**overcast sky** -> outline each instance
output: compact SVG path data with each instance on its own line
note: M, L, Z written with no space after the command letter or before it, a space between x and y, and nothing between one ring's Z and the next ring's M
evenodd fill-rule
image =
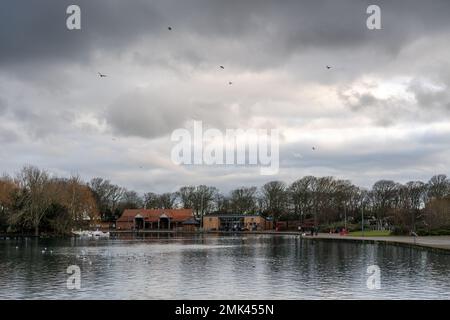
M33 164L59 175L79 174L85 179L100 176L131 189L156 192L173 191L186 184L209 184L226 191L235 186L261 185L270 180L292 181L305 175L332 176L349 179L361 186L371 186L377 179L391 179L401 182L418 179L425 180L438 173L448 173L450 161L450 4L449 0L413 1L362 1L170 0L153 1L135 0L43 0L37 1L1 0L0 8L0 171L12 174L25 164ZM237 128L279 129L281 134L279 175L261 176L257 167L176 166L171 160L170 151L175 144L169 139L173 130L189 126L193 119L203 121L204 126L221 130ZM81 30L69 31L66 27L66 9L71 3L81 6ZM382 30L368 30L366 9L371 3L381 6ZM98 71L109 76L100 79Z

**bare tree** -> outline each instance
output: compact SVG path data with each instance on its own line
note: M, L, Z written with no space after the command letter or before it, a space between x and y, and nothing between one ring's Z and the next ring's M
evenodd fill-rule
M151 209L172 209L176 207L176 201L178 194L176 193L164 193L160 195L155 193L149 192L144 195L144 201L146 208Z
M204 185L196 186L192 199L193 199L193 206L194 214L200 218L204 216L208 212L214 211L217 207L215 205L216 194L218 193L218 190L214 187Z
M188 209L193 209L194 207L194 201L195 187L193 186L183 186L185 187L181 187L177 194L180 200L181 204L182 207Z
M227 197L221 194L222 193L218 193L217 192L215 201L216 205L216 211L217 213L226 214L233 213L232 204L231 206L231 201L230 197Z
M427 198L427 185L420 181L410 181L406 185L408 192L408 196L410 204L411 216L411 222L414 231L416 226L416 221L420 214L420 210L424 208Z
M266 214L273 216L275 220L279 219L282 214L286 213L287 203L287 197L286 186L284 182L278 181L272 181L265 184L261 189L262 200L263 209Z
M332 177L320 177L313 181L312 187L313 201L313 214L316 227L321 221L326 220L329 222L331 216L335 213L335 209L333 205L334 196L336 191L336 183Z
M57 194L56 201L67 209L69 216L72 221L72 223L67 226L72 225L76 227L81 226L85 220L95 220L99 218L97 206L93 193L85 183L81 181L80 176L73 176L68 179L53 179L51 183L57 184L57 188L60 190Z
M125 192L125 189L116 185L111 184L109 180L105 180L101 178L93 178L89 184L89 186L94 194L96 198L98 205L99 210L103 220L110 220L115 218L121 214L118 209L118 207L122 199Z
M144 194L144 204L147 209L158 209L160 208L160 204L159 199L160 201L160 197L158 194L151 192L149 192Z
M231 191L230 202L230 206L233 213L246 214L255 213L257 209L256 201L256 197L257 187L242 187Z
M289 186L288 191L289 198L293 208L294 214L298 216L303 219L306 214L311 213L312 209L313 201L313 197L311 187L317 178L311 176L307 176L295 181Z
M443 227L450 227L450 197L444 198L433 198L428 202L424 211L424 220L426 228L429 230L437 229Z
M160 195L160 201L162 209L174 209L175 207L177 195L173 193L171 193L167 192L169 193L164 193Z
M14 199L15 195L18 191L18 188L15 182L8 176L4 176L0 178L0 230L4 229L4 232L7 228L8 224L14 208Z
M388 213L392 211L392 209L396 208L399 193L400 185L390 180L380 180L375 183L372 188L371 196L372 196L373 209L378 221L378 228L381 228L381 220L386 217L387 217Z
M18 175L16 180L21 190L25 205L23 209L19 211L16 217L17 220L22 220L31 225L34 230L35 237L39 235L39 228L42 220L48 212L54 198L56 190L52 190L49 177L46 171L44 171L32 166L27 166L22 168L22 169Z
M120 206L120 211L123 211L125 209L135 209L142 208L144 204L144 202L137 192L125 190L121 198L120 197L120 201L119 208Z
M450 183L446 175L442 174L438 175L436 175L431 178L428 183L428 197L431 198L436 198L441 199L445 197L450 194Z

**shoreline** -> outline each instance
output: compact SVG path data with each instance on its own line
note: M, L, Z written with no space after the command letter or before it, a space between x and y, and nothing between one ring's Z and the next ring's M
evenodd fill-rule
M441 253L450 254L450 236L423 236L419 237L403 236L369 236L365 237L359 236L342 236L338 234L319 233L318 235L313 236L307 235L302 237L299 232L293 231L203 231L187 231L165 230L148 230L136 232L137 231L119 231L115 230L110 232L112 236L123 235L135 235L158 234L178 234L183 235L206 234L225 234L248 235L263 235L284 236L286 235L297 236L309 241L346 241L364 243L399 246L431 251ZM60 236L53 236L49 235L37 237L33 235L28 235L0 234L0 240L27 238L40 238L44 239L55 238L69 238L74 235Z
M420 237L396 236L372 237L343 236L332 234L320 234L317 236L311 236L303 237L303 239L325 241L344 241L375 244L390 245L411 248L430 251L439 253L450 254L450 236L424 236Z

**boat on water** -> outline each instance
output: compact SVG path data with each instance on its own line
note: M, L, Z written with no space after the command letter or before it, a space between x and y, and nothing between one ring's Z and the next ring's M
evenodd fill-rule
M84 230L81 230L77 231L72 231L72 235L73 234L80 237L95 238L108 238L110 237L110 233L108 232L103 232L99 230L93 231Z
M78 236L85 237L90 236L88 235L92 232L90 231L82 230L76 231L72 230L72 234Z
M108 232L104 232L97 230L93 232L92 233L92 237L98 238L101 237L109 237L110 235L110 233Z

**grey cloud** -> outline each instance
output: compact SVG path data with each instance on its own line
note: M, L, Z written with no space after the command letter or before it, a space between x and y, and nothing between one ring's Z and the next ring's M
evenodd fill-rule
M389 126L394 124L403 119L409 119L414 118L415 111L414 106L411 106L410 102L402 98L393 97L381 98L375 97L372 93L368 92L360 93L354 91L347 93L339 92L339 95L344 104L357 114L366 114L376 125L383 126Z
M442 111L450 112L450 94L448 84L440 83L441 86L436 88L431 88L422 82L418 81L413 81L410 85L408 89L414 96L419 106L424 110L437 111L441 110Z
M186 89L169 92L162 89L158 91L150 89L138 89L120 97L106 109L102 115L116 135L135 136L152 139L166 135L179 128L189 128L193 120L202 121L205 128L210 127L222 130L249 126L247 122L250 118L250 108L243 106L235 107L228 99L219 97L214 98L200 96L196 99L187 100Z
M443 0L436 0L425 3L420 1L376 1L382 8L383 25L386 29L377 32L369 31L365 26L366 15L365 10L372 2L351 0L341 1L324 0L320 1L224 1L220 0L162 1L150 2L142 0L121 1L117 0L90 1L82 0L76 1L82 9L82 31L68 31L65 27L65 8L73 2L67 0L59 1L44 0L38 2L2 0L0 15L0 65L38 61L49 63L61 62L87 64L95 53L104 50L117 55L127 50L127 46L143 39L151 41L166 41L167 37L184 37L195 36L201 39L201 46L191 53L191 58L184 55L184 59L215 61L208 53L212 52L223 61L230 57L228 63L260 69L281 65L291 56L303 51L313 49L335 50L334 55L350 54L355 48L368 46L376 50L398 52L404 43L434 31L448 30L450 26L448 15L450 4ZM171 43L167 48L172 54L181 48ZM229 41L233 45L220 47L220 40ZM168 34L167 25L174 26L174 31ZM217 44L224 53L213 50Z
M35 109L27 107L23 105L16 105L4 110L2 120L2 122L15 124L19 129L20 127L22 133L26 133L31 137L35 139L42 138L50 134L54 135L61 134L68 131L68 129L74 118L74 114L67 110L56 110L41 108L37 108ZM15 139L19 137L11 131L3 128L5 133L10 137Z
M7 109L7 102L3 99L0 97L0 116L6 113Z
M377 124L384 126L391 125L403 121L429 121L439 114L442 119L450 117L450 96L448 84L439 77L433 81L426 77L418 76L405 85L405 93L411 94L414 99L414 102L402 95L392 95L385 98L377 98L371 91L378 86L367 84L364 90L358 92L348 87L344 87L338 90L338 96L344 104L356 113L369 115Z
M355 111L359 111L363 109L379 106L383 104L383 100L381 99L377 99L373 94L369 93L364 93L352 92L347 94L342 92L341 91L340 96L349 107Z
M154 138L168 133L182 126L185 119L185 112L182 106L173 101L170 96L164 98L159 95L153 95L146 94L140 91L136 91L121 97L106 110L105 118L112 127L115 134L130 136L137 136L149 138Z
M15 131L5 128L0 127L0 142L3 144L13 143L19 141L19 136Z

